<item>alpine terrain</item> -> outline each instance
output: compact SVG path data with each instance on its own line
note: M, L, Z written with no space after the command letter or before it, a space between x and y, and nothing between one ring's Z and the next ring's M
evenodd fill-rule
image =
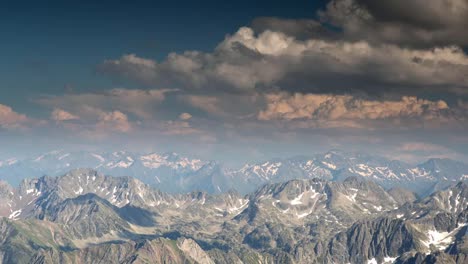
M182 193L202 190L211 194L220 193L235 189L242 194L247 194L268 183L279 183L294 179L311 179L316 178L335 181L342 181L351 176L373 181L387 189L395 187L403 187L424 196L452 185L459 181L468 179L468 164L448 159L431 159L417 165L412 165L401 161L391 160L373 155L360 153L349 153L338 151L331 151L322 154L270 160L258 163L251 163L235 168L228 167L218 161L208 161L187 157L174 153L155 153L143 154L121 151L109 153L54 151L27 158L11 158L0 161L0 180L4 180L15 186L19 184L22 179L46 175L51 176L61 176L72 169L81 168L92 168L108 175L134 177L151 186L169 193Z
M389 189L379 181L384 173L368 177L346 176L339 168L353 168L362 173L365 169L349 165L347 159L340 161L332 157L317 158L302 170L312 172L303 179L276 179L245 195L232 190L217 194L195 191L179 194L164 192L134 178L106 176L92 169L76 169L57 177L46 176L23 180L16 189L5 182L0 182L0 263L367 263L468 263L468 184L463 181L451 181L443 189L426 196L420 196L399 186ZM278 173L257 173L254 164L242 169L245 180L261 179L252 175L280 175L279 171L287 166L298 168L306 163L298 159L294 161L278 161ZM420 170L430 171L431 166L443 166L437 161L430 161L425 165L421 165ZM322 177L312 177L314 168ZM192 166L201 166L198 171L209 164L197 165L188 161ZM404 180L415 179L416 175L407 175ZM338 181L330 181L339 176L345 179ZM377 168L376 162L365 168Z

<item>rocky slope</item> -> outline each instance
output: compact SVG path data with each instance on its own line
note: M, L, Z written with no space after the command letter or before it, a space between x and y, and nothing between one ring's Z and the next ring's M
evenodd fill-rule
M418 200L414 194L401 188L387 191L376 183L357 177L352 177L336 182L315 178L268 184L245 196L232 191L217 195L200 192L181 194L164 193L134 178L105 176L89 168L72 171L60 177L44 177L23 181L17 189L5 183L0 183L0 263L372 263L467 263L468 185L463 182L455 183L445 190L437 192Z

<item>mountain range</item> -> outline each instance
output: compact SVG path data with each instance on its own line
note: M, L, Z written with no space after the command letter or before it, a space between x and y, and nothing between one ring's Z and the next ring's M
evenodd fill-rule
M107 176L92 169L76 169L57 177L43 176L39 178L25 179L15 188L5 182L0 182L0 263L367 263L468 263L468 184L463 181L454 182L444 189L421 198L411 191L399 187L387 189L376 182L362 177L351 176L339 181L333 181L320 178L290 180L268 183L245 195L232 191L215 194L197 191L176 194L164 192L134 178Z
M221 193L231 190L235 190L243 194L252 192L265 184L282 182L293 179L310 179L317 178L335 181L342 181L347 178L353 176L374 181L385 188L404 187L417 193L421 196L425 196L435 191L443 189L458 181L468 179L468 164L448 159L430 159L418 165L411 165L401 161L391 160L373 155L358 153L346 153L338 151L330 151L326 153L282 159L275 159L257 163L246 164L238 168L231 168L215 161L206 161L182 156L175 153L156 154L158 153L141 154L124 151L108 153L54 151L29 158L12 158L0 161L0 179L8 182L15 187L25 178L32 178L44 175L53 176L60 176L73 169L82 168L91 168L103 173L115 176L128 176L136 178L149 185L169 193L182 193L201 190L210 193Z

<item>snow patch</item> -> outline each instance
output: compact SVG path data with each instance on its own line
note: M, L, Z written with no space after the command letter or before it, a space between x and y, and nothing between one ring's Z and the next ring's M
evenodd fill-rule
M74 193L78 195L82 194L84 190L82 190L84 189L80 186L78 190L79 191L74 191Z
M102 156L94 153L90 154L95 158L99 160L100 162L104 162L105 160Z
M302 204L302 200L301 202L302 196L305 194L303 193L299 195L299 196L292 200L290 202L291 205L297 205Z
M329 168L335 170L336 170L337 166L333 164L322 161L322 165L323 164Z
M451 232L439 232L436 230L429 230L427 233L428 240L426 241L422 241L422 242L426 247L430 248L430 245L432 245L436 247L436 248L440 250L444 250L452 243L454 238L453 237L454 234L459 231L459 229L467 225L466 223L464 224L459 224L459 225L456 229Z
M384 264L388 264L386 263L390 264L394 263L396 261L397 257L390 257L386 256L388 257L384 257Z
M17 219L22 212L21 208L20 210L15 211L10 214L9 219L13 220L17 220Z

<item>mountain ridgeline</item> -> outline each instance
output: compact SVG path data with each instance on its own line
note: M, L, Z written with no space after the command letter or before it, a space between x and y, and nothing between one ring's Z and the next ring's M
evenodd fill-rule
M116 176L128 176L136 178L149 185L169 193L183 193L201 190L211 193L221 193L231 190L236 190L242 194L250 193L265 184L283 182L294 179L311 179L316 178L335 181L342 181L351 176L374 181L385 188L403 187L424 196L445 188L459 181L468 179L468 164L447 159L432 159L415 166L399 161L391 160L373 155L332 151L307 157L297 157L286 159L276 159L254 164L246 164L242 167L233 169L214 161L206 161L184 157L174 153L156 154L139 154L122 151L109 153L55 151L29 158L12 158L0 161L0 180L4 180L15 186L19 184L22 179L45 175L52 176L60 176L73 169L82 168L93 168L105 174Z
M337 174L329 174L321 166L324 174L319 178L273 180L245 195L234 191L220 193L195 191L183 193L164 192L135 178L106 176L92 169L76 169L57 177L45 176L33 179L24 179L16 189L5 182L0 182L0 263L367 263L468 263L468 185L464 180L454 181L445 174L439 174L449 179L447 186L423 197L401 187L388 189L372 176L350 176L334 182ZM330 161L328 166L345 167L340 163ZM199 165L198 173L209 164ZM251 167L244 167L245 176Z

